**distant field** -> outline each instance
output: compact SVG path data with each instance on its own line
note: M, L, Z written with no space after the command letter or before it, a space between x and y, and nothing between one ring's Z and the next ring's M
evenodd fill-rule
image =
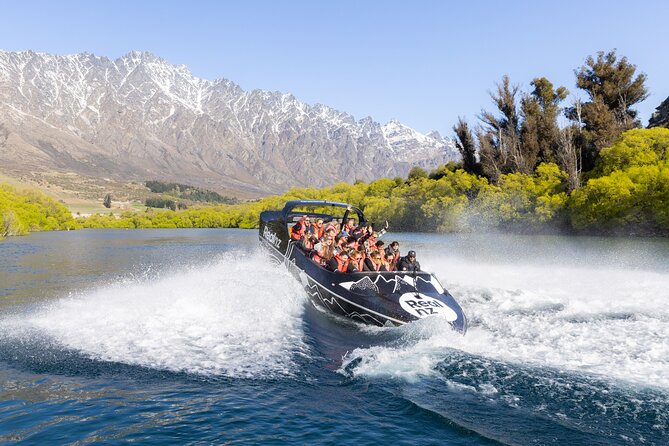
M85 177L77 174L52 172L47 173L35 172L28 173L0 172L0 183L6 183L19 189L39 191L64 204L75 216L99 213L106 214L111 212L115 214L128 210L141 211L147 210L144 202L147 198L159 196L153 193L140 182L123 182L109 179ZM110 194L112 198L112 206L109 210L103 206L103 200L106 194Z

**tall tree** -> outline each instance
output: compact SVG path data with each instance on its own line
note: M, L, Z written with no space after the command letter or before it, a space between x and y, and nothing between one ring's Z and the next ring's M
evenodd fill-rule
M534 167L541 162L553 162L557 160L556 153L559 146L560 132L557 120L560 110L560 104L567 96L569 91L564 87L559 87L555 90L553 84L547 79L542 77L533 79L531 84L534 88L532 92L521 99L521 109L523 120L521 124L521 137L522 147L529 164L534 159Z
M466 121L462 117L458 117L458 123L453 128L456 137L455 139L456 145L462 157L463 163L463 168L466 172L474 174L481 174L481 167L476 155L476 144L473 134Z
M479 142L481 162L484 174L494 181L498 178L500 173L517 172L531 173L535 162L526 158L521 146L520 131L521 118L518 112L517 102L518 86L511 86L509 77L505 75L502 79L502 83L497 84L497 91L489 94L501 115L497 116L483 109L479 118L484 126L477 132Z
M662 127L669 128L669 96L656 108L656 111L652 115L649 121L648 128L656 127Z
M555 154L557 160L562 170L566 172L568 176L568 191L570 192L580 187L581 159L581 154L580 149L575 143L574 135L578 129L578 125L574 124L558 131L558 143Z
M614 50L607 53L601 51L597 53L597 57L588 56L584 65L575 71L577 86L588 94L590 101L583 103L580 112L580 121L583 126L582 131L576 135L576 143L581 146L583 155L583 170L590 170L594 165L595 160L600 150L605 147L611 145L622 132L639 126L637 111L630 108L639 102L644 100L648 95L645 85L646 75L642 73L636 75L636 66L629 63L626 57L618 58ZM574 121L578 120L575 106L566 110L567 116Z

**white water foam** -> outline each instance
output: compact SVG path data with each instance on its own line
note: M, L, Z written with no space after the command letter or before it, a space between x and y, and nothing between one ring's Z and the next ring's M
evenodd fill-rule
M484 263L465 261L455 257L439 259L428 255L421 259L428 269L432 269L461 304L470 321L470 329L464 338L455 334L439 319L428 319L401 327L401 339L394 345L357 349L344 358L343 371L352 360L360 361L353 369L355 374L367 376L392 376L410 380L422 375L432 374L437 363L445 358L451 348L498 360L590 373L646 385L669 388L669 274L650 270L626 269L619 266L605 266L577 265L573 266Z
M297 356L307 354L307 345L303 342L302 319L304 293L299 285L284 268L271 265L268 259L260 254L227 254L207 266L199 266L159 279L122 281L82 295L58 300L31 314L19 315L1 322L0 329L16 336L44 335L62 347L80 352L94 359L168 370L200 374L258 378L293 374L296 368L294 361Z

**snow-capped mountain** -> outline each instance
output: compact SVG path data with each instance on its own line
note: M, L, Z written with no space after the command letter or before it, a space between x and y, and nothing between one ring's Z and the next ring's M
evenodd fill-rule
M212 81L197 78L183 65L175 66L147 52L132 52L115 60L88 54L60 56L33 52L0 52L0 169L27 170L43 169L130 180L163 179L204 186L214 189L245 190L263 193L282 191L292 186L323 186L340 181L369 180L385 176L405 175L412 166L419 165L428 169L459 157L452 141L433 133L424 135L396 121L381 125L368 117L357 121L350 115L320 104L310 106L287 94L259 90L245 91L231 81L220 79Z

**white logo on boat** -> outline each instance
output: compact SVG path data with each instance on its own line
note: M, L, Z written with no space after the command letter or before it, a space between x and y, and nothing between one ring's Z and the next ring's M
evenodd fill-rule
M405 293L400 297L399 301L402 308L409 313L421 318L434 315L439 315L440 317L444 317L450 322L457 320L457 314L443 302L424 294L420 293Z
M266 240L272 244L278 249L279 249L280 245L280 241L279 237L266 226L265 226L263 230L263 236Z

